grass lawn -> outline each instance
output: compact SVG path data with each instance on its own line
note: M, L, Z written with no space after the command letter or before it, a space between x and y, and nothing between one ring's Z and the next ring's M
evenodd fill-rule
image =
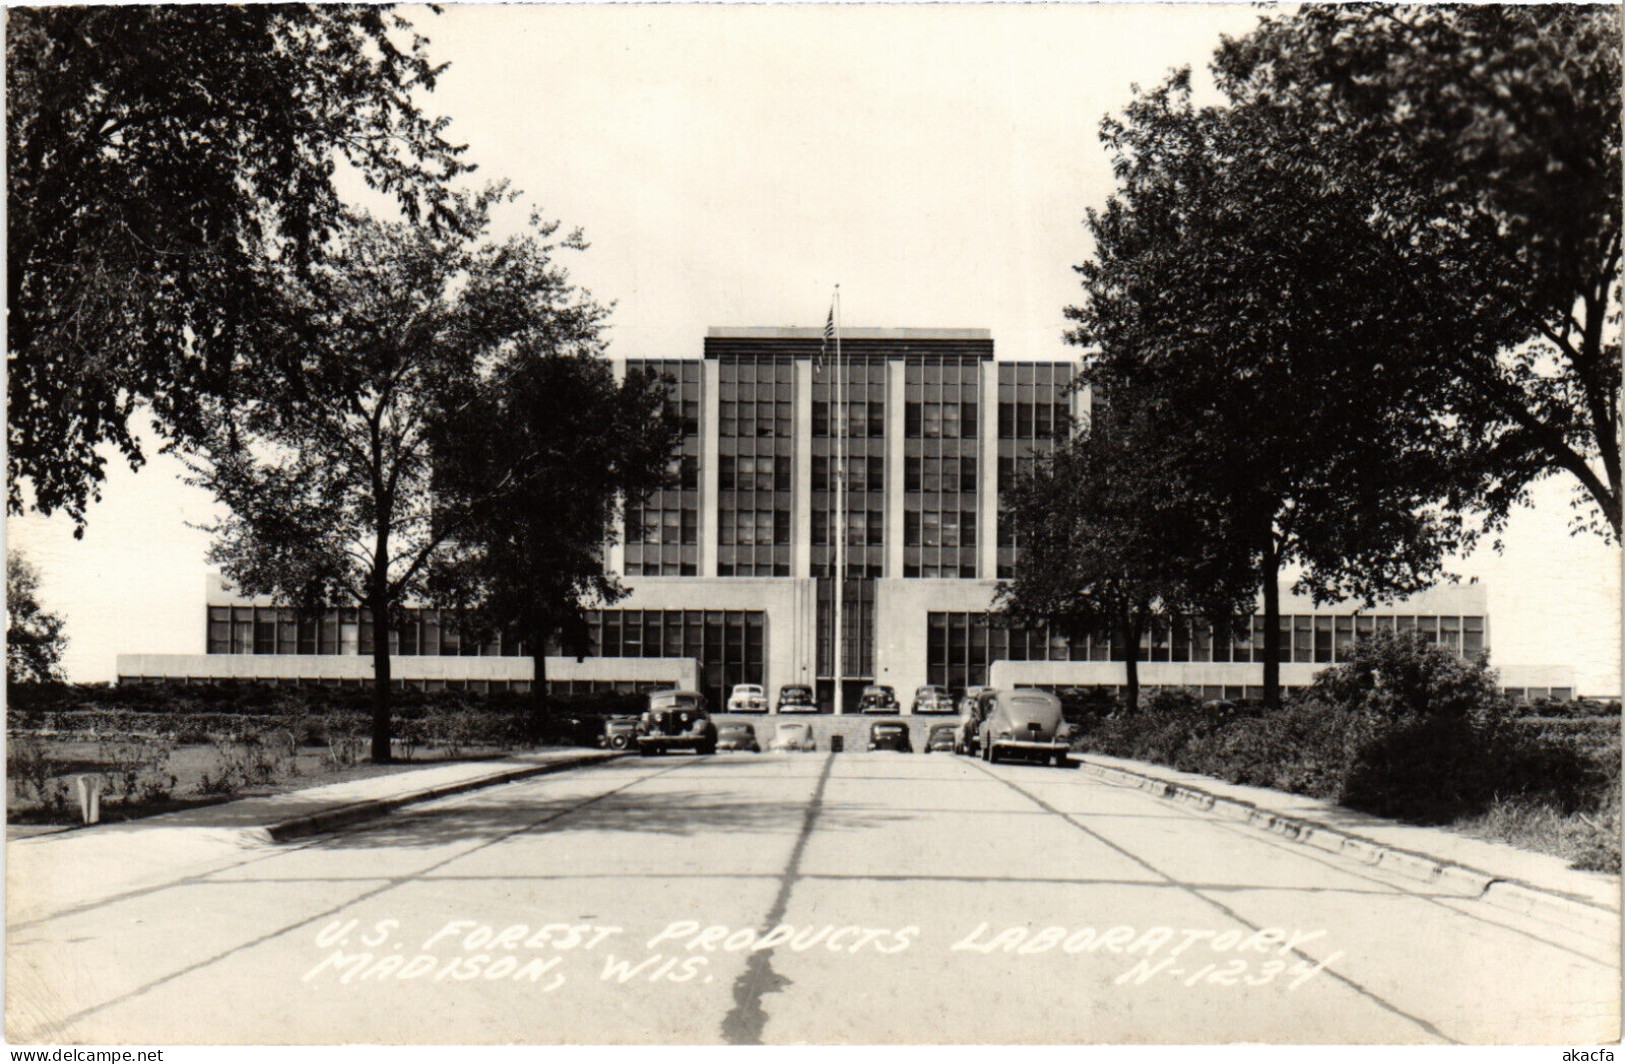
M270 778L241 783L229 793L208 793L203 787L205 776L219 778L222 768L222 752L212 744L176 746L161 769L163 778L173 775L176 779L168 797L145 800L113 798L104 787L100 818L105 822L125 820L243 797L270 795L310 787L406 771L455 761L484 760L503 756L508 752L494 747L465 747L453 754L446 747L416 748L409 759L382 765L363 760L349 765L336 765L327 746L298 747L295 758L283 758ZM61 765L52 775L66 782L67 804L53 810L26 796L14 772L8 781L7 822L18 824L78 824L79 814L73 785L74 777L86 774L115 775L116 769L109 745L90 741L51 742L48 755Z

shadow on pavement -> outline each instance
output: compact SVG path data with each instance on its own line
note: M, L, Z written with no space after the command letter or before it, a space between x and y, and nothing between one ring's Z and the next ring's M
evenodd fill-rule
M722 795L699 789L666 790L658 793L616 793L598 800L517 798L508 806L492 800L501 790L481 791L481 802L440 809L402 810L317 843L325 850L431 847L505 837L519 832L649 834L684 837L720 833L800 833L809 807L803 796L784 800ZM822 806L815 821L819 831L853 831L917 819L917 813L843 804L839 807Z

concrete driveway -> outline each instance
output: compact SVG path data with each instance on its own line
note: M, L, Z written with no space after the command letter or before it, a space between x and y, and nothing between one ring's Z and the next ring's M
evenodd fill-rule
M461 794L302 843L217 853L118 895L8 926L7 1033L12 1042L238 1043L1467 1042L1597 1043L1618 1037L1618 945L1415 882L1073 771L951 757L879 753L640 758Z

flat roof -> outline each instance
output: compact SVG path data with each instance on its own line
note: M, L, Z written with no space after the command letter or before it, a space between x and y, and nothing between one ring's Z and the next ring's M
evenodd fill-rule
M839 331L841 340L956 341L989 341L993 338L989 329L881 328L842 326ZM706 338L766 340L772 339L821 340L824 333L823 326L802 327L796 326L709 327Z

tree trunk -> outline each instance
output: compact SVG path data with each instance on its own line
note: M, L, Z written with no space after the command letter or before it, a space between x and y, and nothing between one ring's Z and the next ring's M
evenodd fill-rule
M1263 676L1264 704L1271 709L1280 707L1280 659L1281 637L1280 629L1279 576L1280 560L1273 533L1268 536L1262 566L1262 587L1265 620Z
M1125 645L1125 678L1126 684L1125 709L1130 712L1138 711L1140 687L1138 673L1138 655L1144 624L1128 616L1121 621L1119 626Z
M373 663L374 669L371 760L378 765L392 762L391 739L391 660L389 648L389 615L387 599L387 585L375 579L368 605L373 621Z
M546 653L547 636L536 630L532 630L528 637L533 668L533 676L531 684L531 702L538 713L545 712L547 700Z

